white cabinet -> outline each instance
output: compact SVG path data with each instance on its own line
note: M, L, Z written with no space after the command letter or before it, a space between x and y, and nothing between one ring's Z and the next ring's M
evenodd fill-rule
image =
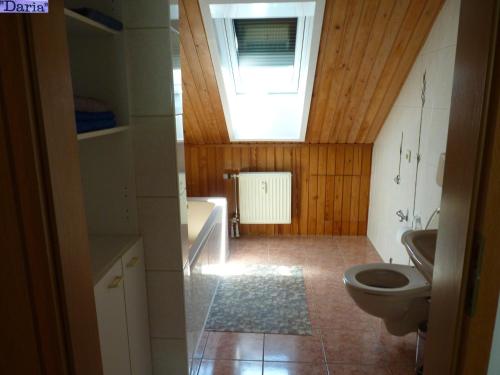
M129 342L130 360L132 375L147 375L152 373L151 355L148 316L144 257L142 241L138 241L122 258L122 262L124 275L125 299Z
M127 323L125 311L125 304L122 266L119 260L111 268L94 287L100 344L104 375L131 375L130 366L129 348L127 330Z
M116 257L110 258L110 254L114 252L108 249L108 258L112 260L112 265L94 287L100 342L100 346L103 365L104 375L151 375L152 371L146 286L143 247L142 239L134 242L120 257L121 250ZM103 243L111 247L114 242L108 239L94 242L101 245L100 251L104 254ZM117 238L116 244L120 243L120 238Z

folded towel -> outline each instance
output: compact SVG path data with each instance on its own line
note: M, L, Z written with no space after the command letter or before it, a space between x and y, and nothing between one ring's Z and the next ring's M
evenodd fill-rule
M94 9L90 8L82 7L84 8L77 8L71 9L74 11L99 23L100 23L112 29L119 31L123 29L123 24L119 21L112 17L98 11Z
M77 133L82 133L99 130L105 129L112 128L116 126L116 123L115 119L111 119L113 120L102 120L80 121L76 121Z
M113 120L115 117L114 113L110 111L100 112L87 112L77 111L76 110L75 115L77 121L81 121L102 120Z
M74 96L75 111L82 112L106 112L111 110L109 105L97 99L77 96Z

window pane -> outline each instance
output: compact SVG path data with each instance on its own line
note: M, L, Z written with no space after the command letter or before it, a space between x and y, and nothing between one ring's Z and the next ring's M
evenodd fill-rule
M239 66L293 66L295 58L296 37L297 27L297 18L272 18L268 19L233 19L237 45L236 47Z

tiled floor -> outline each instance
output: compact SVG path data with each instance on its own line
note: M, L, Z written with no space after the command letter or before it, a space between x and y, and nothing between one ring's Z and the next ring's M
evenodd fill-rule
M415 351L415 333L402 338L389 335L380 320L366 314L355 305L344 289L342 282L342 274L345 269L356 264L381 261L366 237L339 237L335 238L311 237L247 237L231 242L231 256L228 263L288 265L303 266L311 322L314 330L313 336L300 336L263 334L206 332L198 349L192 373L200 375L385 375L414 375L413 367Z

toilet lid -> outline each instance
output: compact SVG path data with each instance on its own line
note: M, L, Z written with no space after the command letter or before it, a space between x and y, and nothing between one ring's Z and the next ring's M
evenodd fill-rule
M363 264L352 267L345 271L344 276L344 283L352 287L368 292L380 295L393 295L418 294L430 291L430 284L415 267L395 264L381 263L373 263L371 264ZM370 279L370 271L374 271L372 276L375 276L376 271L388 271L388 275L392 272L399 276L404 275L408 281L405 286L397 287L389 286L385 287L369 285L371 282L360 281L362 274L368 279ZM371 283L375 285L383 284L379 278L377 283Z

